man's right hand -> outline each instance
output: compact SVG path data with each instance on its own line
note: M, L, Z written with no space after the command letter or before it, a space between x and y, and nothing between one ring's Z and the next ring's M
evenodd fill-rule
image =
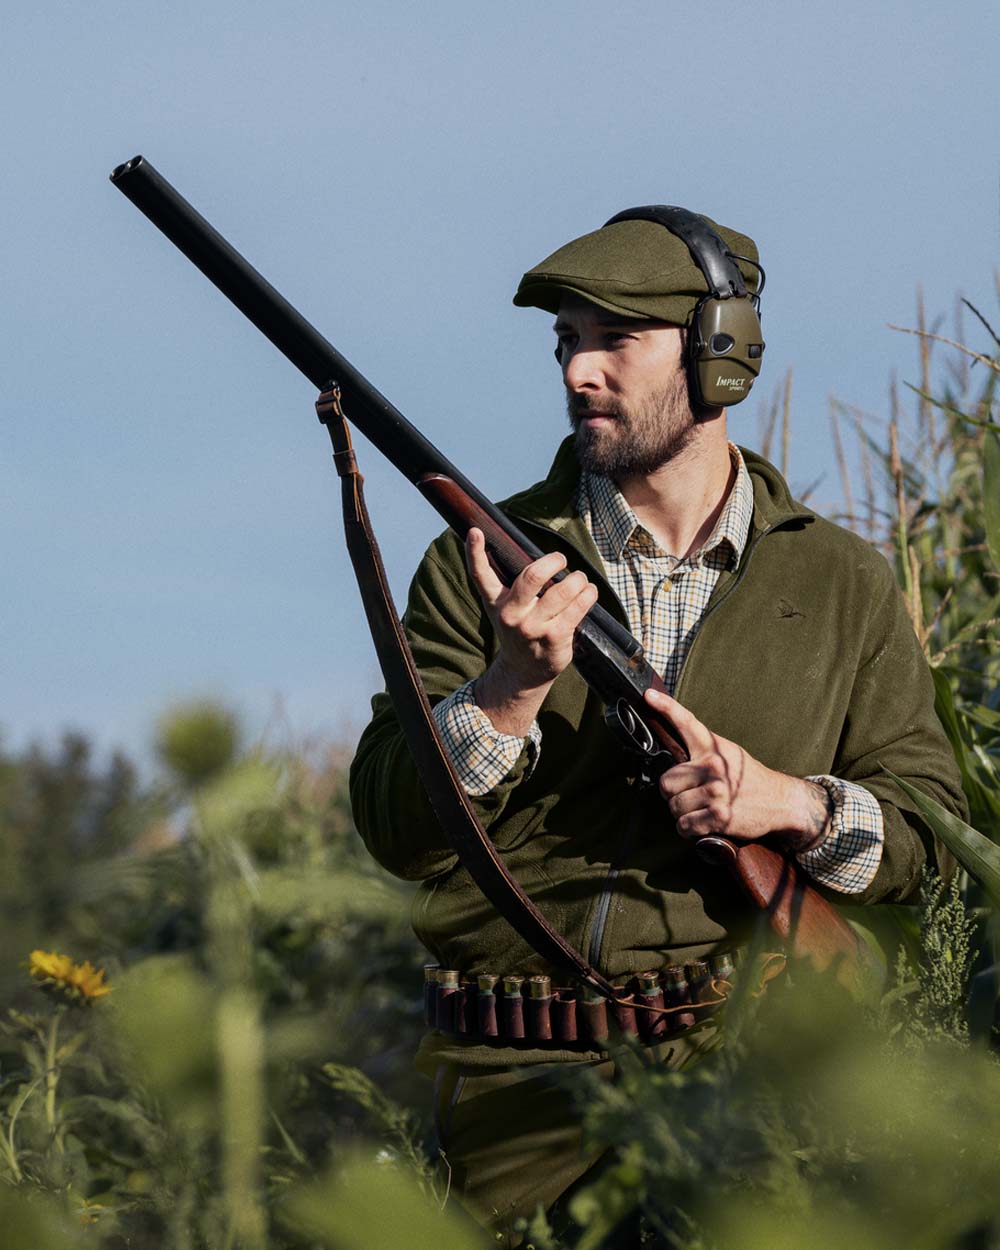
M469 572L481 596L501 647L495 660L476 684L476 702L499 732L525 737L553 681L572 661L574 632L597 599L598 591L582 572L576 571L539 593L567 564L562 553L550 553L525 567L509 588L501 582L488 562L482 530L470 529L466 542L466 555Z

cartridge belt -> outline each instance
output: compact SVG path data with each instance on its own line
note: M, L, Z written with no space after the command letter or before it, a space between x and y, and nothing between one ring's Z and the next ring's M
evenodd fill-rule
M627 1036L652 1045L686 1030L718 1009L731 993L734 963L728 954L705 961L671 965L659 971L640 973L615 986L614 998L607 998L585 985L554 986L548 976L499 975L487 973L473 977L429 963L424 969L424 1008L426 1025L448 1035L489 1044L603 1048L611 1037Z

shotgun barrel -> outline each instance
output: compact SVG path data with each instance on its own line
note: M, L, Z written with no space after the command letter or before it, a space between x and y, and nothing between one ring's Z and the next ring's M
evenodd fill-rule
M140 154L113 169L109 179L320 391L333 381L339 385L348 417L400 472L415 484L433 473L449 478L534 560L544 553L454 465L326 339ZM587 616L629 658L641 649L630 633L597 604Z

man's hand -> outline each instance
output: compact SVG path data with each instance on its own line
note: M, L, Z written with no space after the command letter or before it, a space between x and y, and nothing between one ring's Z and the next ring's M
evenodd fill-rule
M525 737L555 678L572 662L573 636L579 623L597 600L598 590L581 572L575 572L538 594L567 564L562 553L550 553L527 566L507 589L488 563L483 532L471 528L466 541L466 554L469 572L481 596L501 646L497 657L476 684L476 701L499 732Z
M681 836L694 839L718 833L744 842L770 835L790 850L800 852L818 846L830 832L831 802L823 786L767 768L736 743L715 734L671 696L650 689L644 697L651 708L669 717L680 733L690 753L690 762L675 765L663 773L658 783L662 797L667 801Z

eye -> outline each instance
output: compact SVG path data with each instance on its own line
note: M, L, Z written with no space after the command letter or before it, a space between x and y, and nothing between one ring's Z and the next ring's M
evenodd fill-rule
M561 362L563 356L564 350L572 350L578 340L577 336L569 333L565 333L557 336L557 343L554 349L554 353L556 360Z

